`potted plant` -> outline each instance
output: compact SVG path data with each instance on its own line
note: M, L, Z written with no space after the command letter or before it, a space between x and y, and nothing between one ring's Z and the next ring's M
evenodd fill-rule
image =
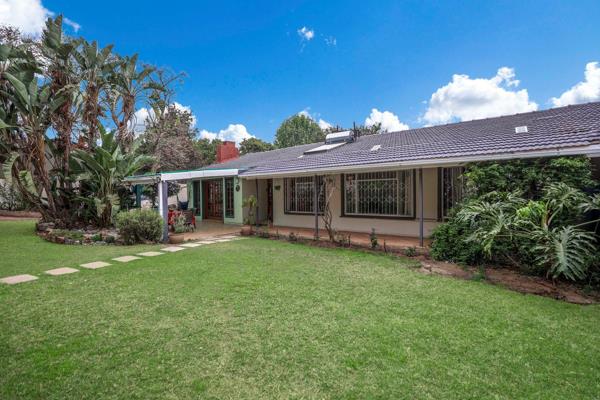
M172 244L179 244L183 242L185 233L190 230L186 224L186 219L184 215L179 215L175 217L173 225L173 232L169 236L169 242Z
M252 234L252 226L255 222L255 212L257 205L257 200L255 196L251 195L243 200L243 205L242 203L243 208L247 208L248 210L247 218L244 219L244 224L242 228L241 234L244 236L248 236Z

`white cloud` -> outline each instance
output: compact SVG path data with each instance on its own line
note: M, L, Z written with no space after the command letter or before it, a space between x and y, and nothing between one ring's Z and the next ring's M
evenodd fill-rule
M310 41L314 38L315 34L314 30L310 29L305 26L303 26L303 27L297 30L298 35L300 36L302 40Z
M227 128L221 130L217 133L205 130L201 130L199 134L200 138L212 140L217 139L230 141L234 141L238 145L245 139L253 137L247 130L247 128L242 124L229 124Z
M329 36L324 39L326 44L329 46L331 46L335 47L337 44L337 40L336 38L332 36Z
M317 123L322 130L330 129L333 125L330 123L321 118L319 118L319 114L317 113L311 114L309 110L310 110L310 107L308 107L303 110L299 112L298 111L298 115L302 115L312 120Z
M143 107L135 111L134 115L133 122L132 120L134 134L137 136L145 131L146 123L148 119L154 118L154 110Z
M538 110L538 105L530 99L526 89L514 90L520 83L515 77L514 68L503 67L498 70L496 75L490 79L480 78L471 79L468 75L455 74L450 82L433 93L428 103L428 108L422 119L429 124L443 123L478 119Z
M332 124L322 119L319 119L317 123L322 130L326 130L332 127Z
M76 22L71 20L68 18L64 17L63 22L67 25L71 27L74 31L74 32L78 32L81 28L81 25Z
M54 13L43 6L41 0L0 0L0 25L6 25L18 28L23 34L31 36L39 36L42 32L45 25L46 19L55 15ZM67 18L64 18L64 23L70 26L76 33L81 27L79 24Z
M409 129L409 126L403 123L399 120L398 116L389 111L384 111L382 112L375 108L373 108L370 115L366 118L365 123L366 127L370 127L376 124L380 123L383 130L390 132L400 131Z
M578 83L563 93L557 98L555 97L551 99L554 107L566 106L570 104L578 104L587 102L600 101L600 68L597 62L590 62L586 64L585 73L585 80Z

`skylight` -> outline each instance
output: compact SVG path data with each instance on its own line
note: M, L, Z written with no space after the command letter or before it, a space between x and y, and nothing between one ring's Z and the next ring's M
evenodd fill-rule
M345 142L340 142L342 143L335 143L322 145L315 148L304 151L304 154L311 153L324 152L341 146L345 144Z

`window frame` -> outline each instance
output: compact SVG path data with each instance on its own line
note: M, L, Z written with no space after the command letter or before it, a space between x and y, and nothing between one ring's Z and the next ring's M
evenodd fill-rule
M284 214L291 215L315 215L314 207L314 203L311 211L290 211L288 208L288 196L289 181L293 179L294 180L301 178L310 178L312 181L312 186L313 193L311 193L311 202L314 202L314 182L315 176L300 176L296 177L290 177L284 178ZM319 190L318 207L319 209L317 213L319 215L323 215L324 202L325 194L323 190ZM317 176L317 179L321 181L319 187L325 184L325 180L323 176Z
M464 180L462 176L465 171L465 167L461 166L456 166L452 167L438 167L438 221L444 221L448 219L447 212L456 206L457 203L464 199L465 189L464 184ZM461 191L461 198L457 201L455 200L453 205L449 208L445 207L446 202L445 201L444 174L444 170L460 170L459 178L462 186Z
M409 189L412 197L411 206L411 214L405 215L396 215L374 214L348 214L345 207L346 201L346 175L355 175L362 172L343 174L340 175L341 187L341 218L365 218L380 219L403 220L416 220L416 169L405 170L381 171L371 171L374 172L390 172L411 171L411 180L412 190Z
M223 190L224 196L224 218L231 218L229 219L235 218L235 194L234 189L235 185L233 176L229 178L225 178L223 183L224 187L224 192ZM230 189L231 193L228 193ZM230 202L232 204L227 204Z

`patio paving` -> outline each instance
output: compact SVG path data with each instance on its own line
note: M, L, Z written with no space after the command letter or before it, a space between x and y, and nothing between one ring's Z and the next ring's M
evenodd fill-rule
M56 276L74 273L80 271L77 269L66 267L61 267L63 268L58 268L45 271L45 273L49 275Z
M139 253L136 255L141 256L148 257L152 257L162 255L166 253L155 251L150 251L148 252Z
M95 262L88 263L84 264L81 264L80 266L87 269L95 269L102 268L108 266L112 265L111 264L106 262L101 261L97 261Z
M141 257L131 256L120 256L122 257L113 258L112 260L124 263L132 261L141 259Z
M161 251L171 252L175 252L180 251L186 249L182 247L172 246L170 247L166 247L161 249Z
M36 280L39 278L37 277L32 275L26 274L21 274L23 275L19 275L11 276L0 279L0 282L11 285L30 281Z

